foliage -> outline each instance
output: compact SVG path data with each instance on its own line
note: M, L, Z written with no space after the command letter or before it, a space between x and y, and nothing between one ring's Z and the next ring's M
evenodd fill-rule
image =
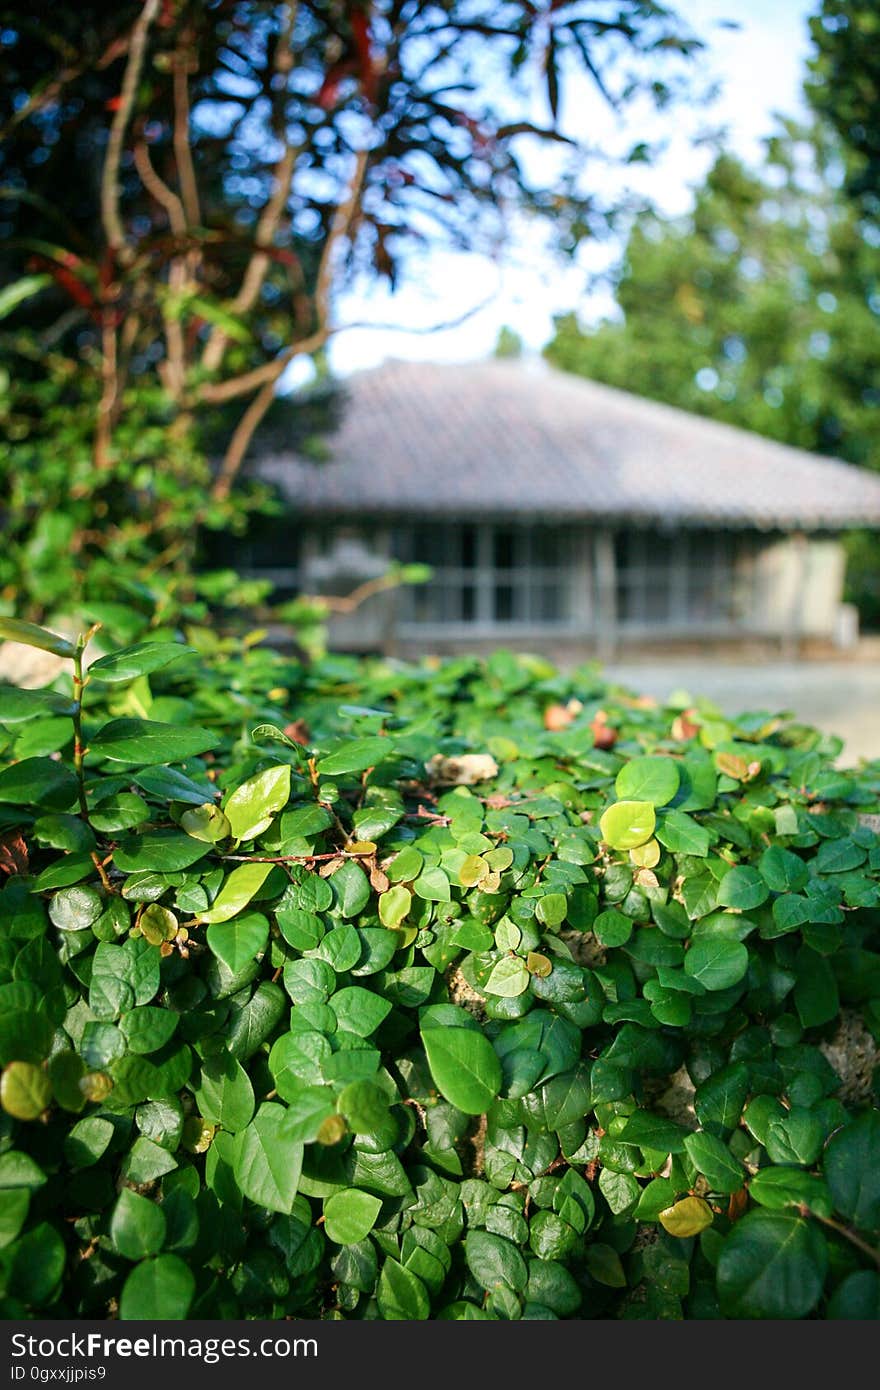
M834 188L840 146L819 127L806 131L786 122L769 144L765 166L754 172L728 153L719 156L686 217L668 218L646 211L634 223L616 285L616 297L623 316L583 330L573 314L559 319L546 356L559 367L808 449L876 467L880 442L880 415L875 366L880 345L880 244L866 232L859 210ZM873 539L866 536L851 544L850 595L858 601L865 622L880 622L880 593Z
M644 213L634 225L615 291L623 319L605 321L593 331L582 331L573 315L561 319L546 355L562 368L749 429L793 445L870 464L876 458L880 427L872 373L880 339L880 252L862 239L855 214L825 184L835 149L813 142L820 137L788 124L769 145L766 166L754 173L731 155L720 155L685 218L664 219L654 212Z
M2 690L0 961L0 1228L3 1316L443 1318L877 1317L880 1123L864 1073L837 1075L826 1055L842 1020L862 1030L862 1053L880 1028L880 840L869 822L880 798L880 766L837 771L838 740L761 710L730 721L705 702L660 706L604 684L589 666L562 677L539 659L504 654L414 667L330 657L306 669L255 645L234 651L192 626L86 662L90 649L4 620L0 636L50 647L74 672L43 691ZM593 740L601 708L604 748Z
M255 431L273 402L279 380L294 357L319 352L334 327L334 293L355 271L394 278L409 247L438 241L463 247L498 238L512 200L552 215L568 244L601 223L600 209L583 188L551 171L546 181L522 170L530 143L573 144L556 123L561 84L578 71L623 102L646 90L660 104L672 97L676 62L695 46L665 6L626 0L604 18L581 0L538 18L531 2L494 0L428 6L396 0L298 5L269 0L90 0L85 4L59 4L33 24L19 5L0 5L0 32L7 80L0 98L0 229L3 233L0 362L5 536L0 566L0 602L5 612L43 621L64 602L112 598L115 579L188 581L201 531L239 532L267 497L258 489L234 489ZM547 105L547 120L514 117Z

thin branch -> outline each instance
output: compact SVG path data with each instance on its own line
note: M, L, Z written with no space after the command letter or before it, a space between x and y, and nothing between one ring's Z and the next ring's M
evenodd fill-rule
M353 612L368 599L384 591L398 587L400 580L391 572L363 582L345 596L321 595L302 595L302 602L324 605L331 612L345 614Z
M102 394L98 407L98 416L95 436L94 459L96 469L102 471L112 466L111 442L114 414L118 392L117 347L117 336L114 309L107 305L103 311L101 360Z
M205 403L220 404L248 394L265 384L276 382L292 359L304 353L315 352L324 342L329 333L322 330L289 346L282 355L246 373L219 383L207 383L200 388L199 399Z
M329 328L318 329L312 336L290 347L283 356L267 365L272 372L248 407L234 431L210 495L214 501L221 501L226 499L243 462L254 433L274 400L277 381L290 361L297 355L313 353L323 346L329 335Z
M329 308L334 256L339 242L350 234L360 200L370 154L366 149L357 153L355 168L347 196L336 212L325 243L318 270L314 298L317 327L311 338L292 345L278 358L266 366L270 369L259 392L251 402L233 434L211 492L212 500L225 500L240 469L253 436L273 401L277 381L290 361L307 351L313 352L323 345L330 333Z
M357 153L355 168L348 195L335 214L325 245L319 266L315 293L316 313L319 324L328 322L330 289L332 280L333 260L338 242L349 233L361 197L370 151L362 150Z
M318 326L315 332L302 341L293 343L277 358L237 377L218 383L206 383L199 392L201 401L217 404L236 398L264 385L276 382L290 362L297 356L317 350L324 343L331 332L328 322L329 299L333 256L338 242L349 230L359 198L369 153L363 151L358 154L356 167L347 198L337 211L326 240L318 271L314 295L315 311Z
M172 233L184 239L187 231L186 215L181 199L161 178L153 167L146 142L140 138L134 145L134 162L144 187L167 212ZM166 342L166 359L158 368L164 386L173 399L180 400L185 387L186 369L185 337L180 319L172 313L164 312L163 319ZM178 255L171 259L169 273L169 288L172 294L181 294L186 290L188 279L186 256Z
M27 101L12 114L0 131L0 143L23 121L44 109L59 98L65 87L83 75L90 65L90 58L85 61L63 67L54 77L48 78L43 86L32 92ZM101 71L127 50L130 36L124 35L113 40L95 64L96 70ZM63 48L72 57L76 51L72 46L64 44Z
M340 849L327 853L315 853L269 856L226 854L221 855L224 861L251 863L270 863L274 864L295 863L306 863L350 858L355 860L368 858L372 852L352 852L344 849Z
M255 236L256 251L249 261L240 288L231 305L232 311L239 315L247 314L255 305L272 260L261 249L271 246L290 194L298 152L288 142L275 168L273 191L258 221ZM282 79L282 91L287 91L286 78L293 65L292 41L299 0L294 0L285 9L285 16L275 50L274 71L276 77ZM229 339L218 324L212 329L201 363L208 372L216 371L221 363ZM280 115L283 123L283 104Z
M393 331L416 336L430 335L459 327L491 305L497 297L497 288L483 299L452 318L427 325L406 326L399 323L365 320L328 327L294 344L278 358L238 377L220 383L206 384L200 389L200 399L208 403L221 404L245 394L267 382L275 383L294 357L317 351L329 337L345 332L362 330Z
M813 1216L825 1226L833 1230L843 1238L849 1242L876 1265L880 1268L880 1251L872 1247L855 1232L834 1218L823 1216L811 1208L801 1208L803 1213Z
M83 74L86 65L62 69L58 76L47 83L42 89L31 94L28 99L8 120L0 130L0 142L6 139L17 125L54 102L61 94L66 85Z
M119 208L119 172L125 132L133 109L147 45L149 30L158 13L160 0L145 0L141 14L132 31L119 104L111 124L101 182L101 203L102 223L109 247L122 258L127 249Z
M459 327L492 305L497 298L498 290L495 289L483 299L452 318L427 325L403 325L399 323L366 320L340 325L334 330L335 334L360 330L370 330L386 332L392 331L416 336L431 335Z
M195 173L190 142L190 108L188 78L188 60L185 52L178 50L174 57L173 76L174 111L173 146L184 207L189 226L198 226L201 218L197 179Z
M145 139L140 139L134 144L133 155L136 169L146 190L167 212L171 229L176 235L185 236L187 228L186 217L181 199L161 178L153 167Z
M298 151L289 145L276 167L274 191L261 216L255 234L256 245L261 248L270 245L285 207L290 191ZM230 306L232 312L241 315L248 313L256 302L272 259L261 249L253 254L246 269L241 286ZM203 354L203 367L209 371L216 371L220 366L229 338L220 326L214 326Z

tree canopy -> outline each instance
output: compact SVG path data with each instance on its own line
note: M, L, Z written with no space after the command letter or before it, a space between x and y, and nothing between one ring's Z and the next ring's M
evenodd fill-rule
M595 330L582 330L573 314L560 319L546 355L560 367L803 447L866 463L875 455L880 428L874 368L880 336L880 300L876 293L880 254L863 236L853 206L839 200L826 180L834 156L818 132L804 132L789 124L771 141L765 168L754 172L730 154L720 154L685 218L664 218L652 210L638 217L632 230L615 290L622 318L603 321Z
M880 202L877 198L880 142L876 46L868 42L877 7L857 1L826 0L810 27L816 48L805 90L817 114L807 125L780 119L757 169L722 148L685 217L666 217L650 209L635 218L615 279L618 314L592 327L583 327L574 313L560 317L546 355L558 367L773 437L781 442L880 468L880 390L875 369L880 351ZM873 538L864 535L850 543L850 592L868 622L880 622L880 585Z
M570 178L524 157L542 139L575 150L560 122L561 88L579 73L619 104L645 92L667 103L680 65L696 45L670 10L645 0L538 5L522 0L278 3L274 0L149 0L121 4L95 0L85 5L56 4L50 17L28 17L18 4L0 6L8 80L0 104L0 172L5 290L0 361L6 369L4 470L11 498L0 584L6 606L38 616L139 561L138 581L188 561L197 529L240 525L243 505L233 490L250 441L293 357L320 349L333 329L334 292L354 268L395 279L409 247L434 241L468 247L499 236L513 204L548 212L567 244L598 227L603 213L576 158Z

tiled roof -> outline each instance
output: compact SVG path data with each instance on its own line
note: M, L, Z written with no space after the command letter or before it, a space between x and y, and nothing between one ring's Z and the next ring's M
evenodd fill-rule
M880 526L880 474L772 442L760 436L586 380L522 361L491 361L453 365L394 361L349 378L341 424L328 441L331 461L317 464L281 450L258 458L254 471L277 484L296 510L314 515L483 516L628 519L742 527L832 529L854 525Z

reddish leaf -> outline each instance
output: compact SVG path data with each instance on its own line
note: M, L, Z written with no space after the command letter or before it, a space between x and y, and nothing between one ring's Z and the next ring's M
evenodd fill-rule
M19 831L9 831L0 837L0 870L10 875L27 873L29 866L28 852L24 839Z

